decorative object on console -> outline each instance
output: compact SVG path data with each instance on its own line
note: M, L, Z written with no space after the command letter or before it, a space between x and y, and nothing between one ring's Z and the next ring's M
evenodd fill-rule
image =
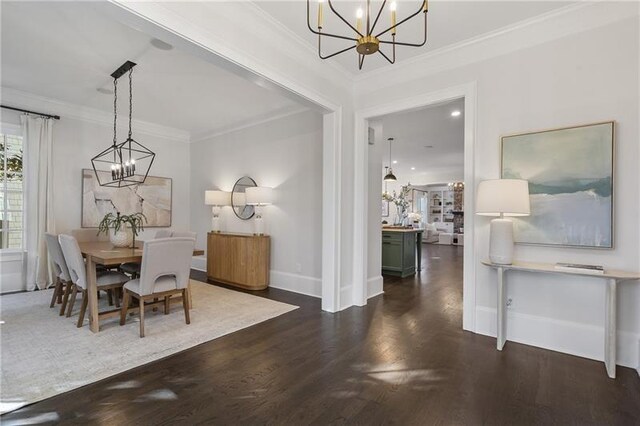
M135 238L140 231L144 230L144 222L146 222L146 217L141 213L136 213L129 215L121 215L118 211L115 216L111 213L107 213L99 224L98 234L102 233L109 234L111 243L116 247L135 247Z
M310 0L307 0L307 26L311 32L318 35L318 54L321 59L327 59L355 48L358 54L358 65L361 70L366 56L378 52L391 64L395 63L396 58L395 51L397 46L421 47L425 45L427 40L427 24L428 0L421 1L419 9L397 23L396 19L397 5L395 0L390 2L389 11L389 20L390 26L377 33L373 33L387 1L383 1L372 23L371 1L367 0L365 9L357 9L355 27L346 19L337 12L333 5L331 0L327 0L330 10L343 22L347 25L349 29L346 35L327 33L322 31L324 23L323 4L325 0L318 0L316 30L312 28L310 18ZM419 43L396 42L397 27L410 20L421 13L424 15L424 40ZM325 56L322 54L321 43L323 37L335 38L353 42L347 47ZM392 51L392 59L380 50L381 43L391 45ZM387 33L391 35L391 40L382 40L381 37ZM365 27L363 31L363 17Z
M231 193L231 205L236 216L242 220L247 220L254 216L254 206L246 204L246 196L245 192L247 188L256 187L257 185L253 179L247 176L244 176L235 183Z
M385 182L396 181L397 181L397 179L393 172L391 165L392 163L391 149L394 138L390 138L388 139L389 143L389 166L385 166L385 170L386 169L388 168L388 172L386 174L383 179Z
M510 179L483 180L478 187L477 197L476 214L484 216L500 216L491 221L490 234L490 243L489 256L492 263L508 265L512 263L514 246L513 235L513 222L509 219L505 219L505 216L526 216L530 214L530 208L528 182L524 180Z
M206 190L205 193L205 205L212 205L212 232L220 232L219 214L220 214L221 207L231 205L231 193L225 191L213 190Z
M82 169L82 191L81 228L96 228L105 214L119 212L123 214L142 213L147 218L146 227L170 227L172 223L172 178L148 176L143 184L121 188L100 186L92 169ZM110 172L98 171L99 176Z
M531 197L532 217L514 220L516 243L602 248L613 248L613 231L614 121L502 137L502 178L528 180Z
M144 184L156 154L132 138L132 74L135 63L128 61L111 74L114 84L114 122L113 141L112 145L91 159L94 172L100 186L117 187L125 187ZM125 142L117 143L117 80L128 71L129 79L129 100L128 135ZM99 173L98 166L110 167L105 173ZM145 174L135 174L141 171Z
M246 189L246 204L255 206L255 235L264 235L263 207L272 204L273 200L273 189L269 187L252 187Z
M599 265L576 264L570 263L559 263L561 262L555 264L554 268L557 270L571 272L578 272L587 274L602 275L605 273L603 266Z

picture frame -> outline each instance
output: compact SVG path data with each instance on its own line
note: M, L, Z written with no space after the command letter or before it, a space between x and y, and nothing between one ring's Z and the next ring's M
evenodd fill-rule
M100 186L97 180L93 169L82 169L81 228L97 228L100 221L107 212L126 214L142 212L148 220L144 225L145 228L170 227L172 222L172 178L148 176L143 184L120 188ZM110 172L98 171L98 173L105 173L105 179Z
M514 225L514 241L519 244L580 248L609 249L614 248L615 121L601 122L502 136L501 142L500 178L523 179L528 180L531 204L531 216L512 218Z
M382 200L382 212L381 216L384 217L389 217L389 202L390 201Z

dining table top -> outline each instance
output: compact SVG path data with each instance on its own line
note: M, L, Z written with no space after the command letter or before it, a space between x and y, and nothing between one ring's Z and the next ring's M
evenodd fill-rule
M99 242L79 242L80 251L85 257L90 256L94 263L105 265L118 265L127 262L137 262L141 261L143 252L143 241L136 241L136 248L128 248L114 247L112 243L107 241ZM204 255L204 250L200 249L194 249L193 256Z

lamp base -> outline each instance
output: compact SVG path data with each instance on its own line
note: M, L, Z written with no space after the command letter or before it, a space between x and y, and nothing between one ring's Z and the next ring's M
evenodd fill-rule
M263 217L259 216L256 216L255 221L255 229L254 234L257 235L264 235L264 227L265 229Z
M490 226L490 242L489 257L491 262L497 264L510 265L513 261L514 248L513 235L513 222L508 219L492 219Z
M220 207L218 206L213 206L212 209L212 231L215 232L220 232L220 218L219 220Z

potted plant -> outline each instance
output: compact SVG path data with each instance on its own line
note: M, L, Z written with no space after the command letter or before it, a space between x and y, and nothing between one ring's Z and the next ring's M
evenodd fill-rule
M410 191L409 185L405 185L407 186L402 186L401 190L398 195L394 189L392 195L387 192L382 194L383 200L391 202L395 204L397 212L395 223L395 225L403 225L405 220L407 219L407 209L410 205L408 198Z
M101 233L109 234L110 240L115 247L135 247L135 239L140 231L144 230L143 224L148 220L142 213L135 213L128 215L122 215L118 211L115 216L113 213L107 213L103 218L99 224L98 231L98 235ZM108 233L111 228L112 232Z

